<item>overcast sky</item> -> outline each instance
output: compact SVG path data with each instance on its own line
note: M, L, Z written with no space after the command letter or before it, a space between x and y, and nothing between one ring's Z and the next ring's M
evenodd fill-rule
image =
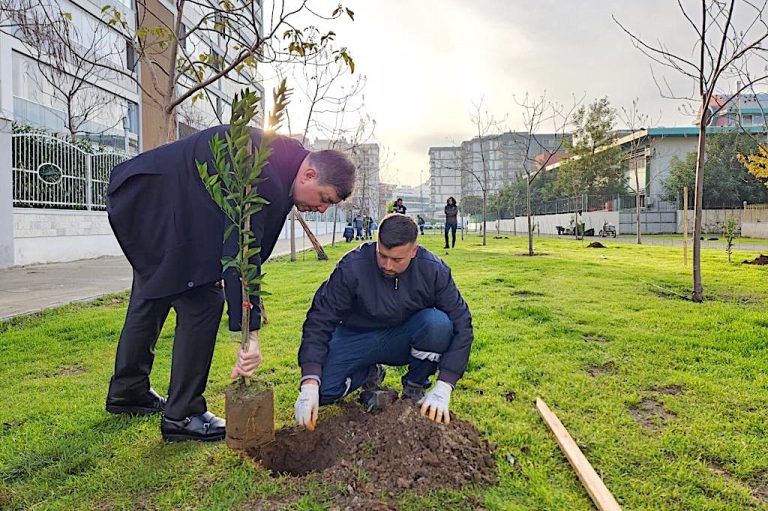
M499 119L506 118L505 128L513 130L522 128L521 112L513 97L546 93L548 98L570 104L574 94L586 103L607 95L614 107L630 107L633 98L639 98L639 107L659 126L691 125L691 117L680 111L681 101L662 98L652 77L650 61L631 42L612 19L612 15L649 42L661 41L676 52L691 55L694 36L673 0L646 0L639 2L608 0L417 0L363 0L346 3L355 11L355 20L336 24L337 44L348 46L356 61L356 73L367 75L365 110L377 122L376 138L389 156L382 172L386 181L412 185L429 176L429 146L452 145L473 135L470 111L482 98L485 108ZM679 95L691 95L692 84L670 70L655 67L656 76L667 79Z

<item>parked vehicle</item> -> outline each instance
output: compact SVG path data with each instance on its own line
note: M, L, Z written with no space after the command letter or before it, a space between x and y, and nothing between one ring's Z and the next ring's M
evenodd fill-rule
M606 221L603 225L603 228L599 232L600 237L606 237L610 236L615 238L617 235L617 233L615 225L610 223Z

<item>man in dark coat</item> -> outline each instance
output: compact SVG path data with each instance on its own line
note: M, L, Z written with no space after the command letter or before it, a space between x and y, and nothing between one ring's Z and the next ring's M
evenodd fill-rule
M165 411L160 427L163 438L170 441L223 439L225 432L225 421L209 413L204 396L225 295L228 307L230 331L240 331L242 299L237 271L231 268L222 275L222 255L234 256L238 250L236 234L224 241L223 236L229 221L210 197L199 176L195 162L208 162L209 172L215 169L209 144L214 134L224 138L229 126L218 126L146 152L113 168L107 192L107 210L111 226L122 249L133 268L133 284L125 322L117 348L114 374L110 382L106 405L110 413L145 414ZM271 254L288 213L295 204L300 211L323 211L350 195L354 181L354 165L341 153L334 151L308 152L298 141L276 135L271 142L272 153L261 174L265 181L258 184L258 194L270 202L250 220L255 243L262 250L251 261L260 266ZM150 387L149 377L154 357L154 348L164 322L172 307L177 317L167 402ZM250 376L262 360L259 342L260 317L257 297L248 297L254 306L250 324L250 347L247 353L240 350L231 377ZM258 148L262 135L261 130L252 129L253 146Z
M361 400L370 408L376 407L377 397L385 373L381 364L397 366L408 365L408 371L402 376L403 396L422 404L422 413L437 422L450 422L449 403L452 390L467 367L473 336L471 314L452 278L450 270L440 259L417 243L418 228L411 218L394 212L382 220L377 241L364 244L344 256L326 282L317 290L303 327L303 336L298 358L302 373L299 397L294 405L297 423L314 429L319 406L337 401L362 386ZM428 379L439 370L435 387L425 394Z

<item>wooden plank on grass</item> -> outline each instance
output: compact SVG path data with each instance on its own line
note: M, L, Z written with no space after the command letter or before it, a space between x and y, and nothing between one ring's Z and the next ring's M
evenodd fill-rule
M543 419L555 436L557 442L595 504L600 511L621 511L620 506L588 461L566 429L557 417L541 398L536 398L536 406Z

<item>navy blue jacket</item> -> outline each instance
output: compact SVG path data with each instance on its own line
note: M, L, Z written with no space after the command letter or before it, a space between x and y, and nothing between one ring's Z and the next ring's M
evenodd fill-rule
M407 269L396 278L387 277L381 272L376 261L376 242L369 242L345 254L329 277L317 290L303 326L303 336L298 358L304 376L321 374L326 361L330 339L336 327L341 324L354 331L367 331L398 326L422 309L436 308L446 313L454 324L453 340L439 362L440 379L453 385L463 374L467 366L473 337L471 314L452 278L450 268L434 254L421 247Z
M234 236L224 244L223 235L228 219L210 197L201 180L195 162L208 162L209 173L215 171L209 146L210 139L217 133L223 139L229 127L225 125L198 132L188 137L143 153L115 167L112 171L107 191L107 210L111 226L122 249L134 269L134 284L137 297L144 299L168 297L198 286L209 284L222 278L221 256L237 254L237 244ZM308 151L297 141L284 137L276 137L271 146L273 151L261 175L267 180L257 186L259 194L271 203L251 219L255 240L262 252L251 260L259 265L270 256L286 218L293 205L291 194L293 182ZM225 275L230 330L240 330L242 298L236 270L230 268ZM252 331L260 327L259 308L254 307L250 325ZM257 148L262 135L261 130L253 129L254 144Z

